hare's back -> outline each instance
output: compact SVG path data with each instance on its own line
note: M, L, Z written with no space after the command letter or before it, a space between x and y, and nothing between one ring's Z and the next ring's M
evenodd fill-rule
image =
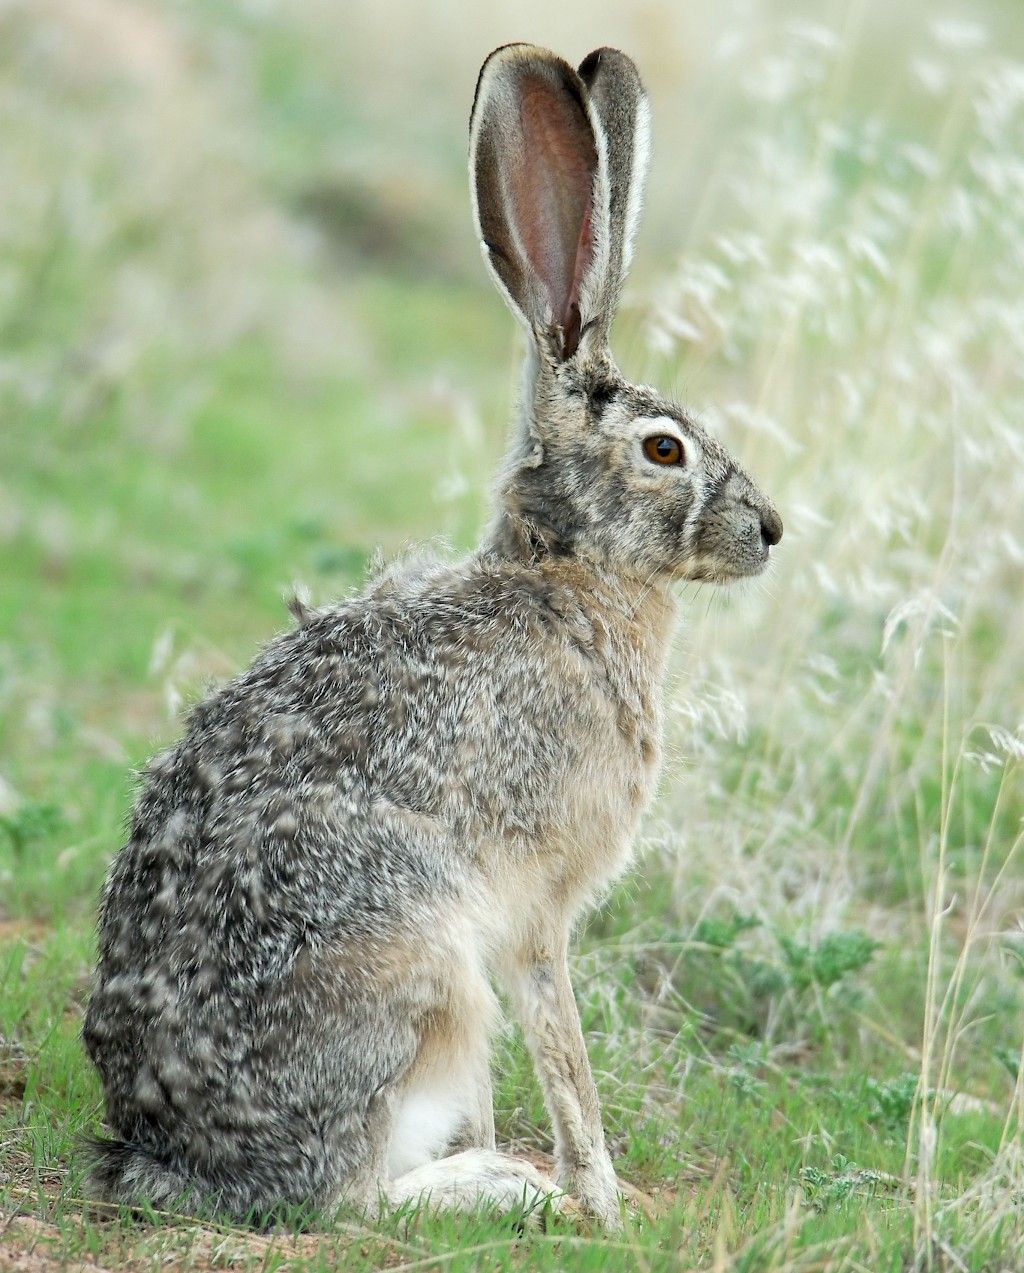
M607 679L566 618L529 579L467 570L307 615L300 627L273 641L248 670L194 709L182 740L150 764L132 819L130 838L112 868L105 895L100 937L111 959L117 949L181 950L179 961L196 961L195 949L252 950L263 960L284 959L313 932L322 940L387 934L462 889L479 841L529 839L561 815L557 799L594 744L613 735L616 706L606 696Z
M383 911L405 907L435 871L426 862L429 819L406 819L400 843L381 844L390 829L378 813L382 801L421 815L435 809L436 797L428 767L401 764L412 739L429 731L438 745L446 721L425 669L418 670L420 701L409 690L414 640L413 626L364 602L313 614L306 624L274 640L248 669L192 710L183 738L148 765L134 810L128 840L111 869L104 900L103 928L129 922L146 942L160 946L175 929L194 928L207 944L221 939L227 926L321 929L372 911L378 924ZM382 892L385 861L390 900Z

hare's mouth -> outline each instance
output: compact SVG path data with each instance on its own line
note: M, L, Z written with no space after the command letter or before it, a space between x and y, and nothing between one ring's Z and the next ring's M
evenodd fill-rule
M693 537L691 552L680 564L679 576L697 581L725 584L758 576L769 566L772 549L780 542L782 535L782 521L771 506L761 509L743 500L726 504L716 503L698 524Z
M726 585L755 577L763 573L770 564L770 548L766 543L761 546L726 559L702 556L685 561L677 573L679 578L688 581Z

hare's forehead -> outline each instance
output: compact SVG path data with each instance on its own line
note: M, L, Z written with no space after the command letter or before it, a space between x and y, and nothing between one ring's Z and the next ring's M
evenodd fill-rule
M683 442L690 432L680 419L664 413L640 413L642 414L628 416L621 426L620 432L625 436L645 438L652 435L667 435Z
M624 401L615 416L606 420L606 427L620 439L628 441L656 436L667 436L675 439L682 444L694 443L702 447L704 440L703 430L683 416L660 406L638 406Z
M720 442L681 410L659 404L631 404L624 400L614 410L607 412L601 423L608 441L617 450L625 449L634 453L636 443L651 437L667 436L676 440L683 448L690 463L699 460L705 469L717 473L723 472L731 467L731 460Z

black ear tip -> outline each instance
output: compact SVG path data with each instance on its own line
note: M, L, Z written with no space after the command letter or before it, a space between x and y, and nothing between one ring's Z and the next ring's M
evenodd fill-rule
M599 48L589 53L580 64L578 69L578 73L585 83L589 86L598 70L605 49Z
M577 72L589 89L600 73L605 76L612 74L616 77L639 83L640 77L635 65L631 58L620 49L609 46L603 46L592 51L581 63Z

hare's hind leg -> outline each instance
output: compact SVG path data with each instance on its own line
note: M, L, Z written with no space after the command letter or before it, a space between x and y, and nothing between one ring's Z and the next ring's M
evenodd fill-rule
M417 1057L394 1096L386 1181L377 1182L383 1201L392 1206L419 1202L431 1208L465 1210L489 1203L505 1211L532 1210L544 1198L561 1194L557 1186L529 1163L496 1151L489 1065L490 1038L497 1013L495 998L480 962L471 954L445 969L446 997L429 1015L429 1024L420 1037Z
M470 1078L470 1100L461 1125L450 1143L449 1152L453 1154L464 1150L476 1148L494 1150L496 1146L493 1107L493 1094L488 1055L478 1059L474 1072Z
M535 1211L545 1199L551 1198L556 1206L562 1193L554 1181L547 1178L528 1162L490 1149L475 1147L423 1165L389 1182L385 1188L386 1201L393 1207L407 1202L420 1203L435 1209L470 1210L489 1203L505 1211Z
M372 1209L374 1204L395 1207L408 1202L442 1210L469 1210L488 1203L506 1211L531 1211L548 1196L560 1197L559 1187L526 1161L496 1151L487 1054L487 1032L472 1035L473 1050L438 1050L436 1038L427 1041L404 1083L377 1095L371 1105L366 1129L373 1148L362 1171L344 1192L349 1201ZM469 1141L473 1147L450 1152Z
M495 1149L489 1058L490 1039L498 1008L483 969L469 959L460 970L450 970L445 999L431 1011L419 1041L417 1056L396 1092L388 1155L388 1178L394 1180L433 1161L469 1148Z
M417 1069L396 1100L388 1154L388 1177L395 1179L420 1166L465 1149L476 1148L495 1149L495 1139L491 1084L485 1040L474 1054L445 1059L446 1063Z

